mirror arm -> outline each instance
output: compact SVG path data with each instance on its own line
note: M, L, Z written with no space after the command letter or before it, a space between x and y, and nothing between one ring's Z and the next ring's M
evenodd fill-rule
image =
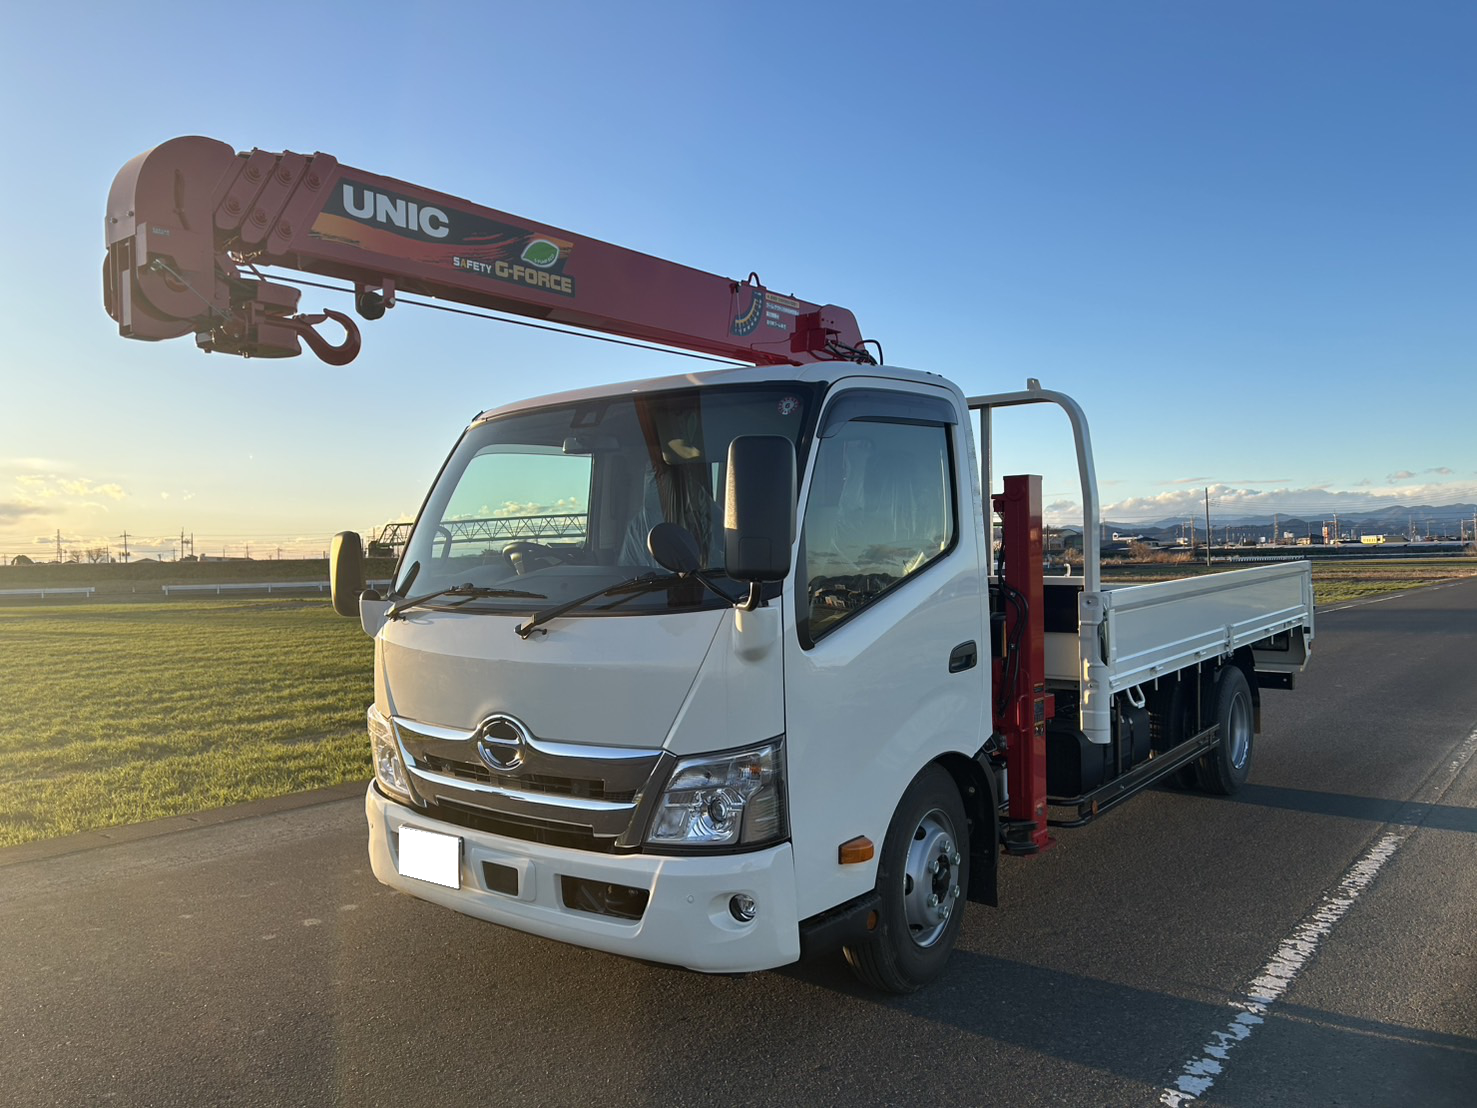
M735 606L744 611L754 611L763 605L762 590L762 582L753 581L749 583L749 592L747 598Z

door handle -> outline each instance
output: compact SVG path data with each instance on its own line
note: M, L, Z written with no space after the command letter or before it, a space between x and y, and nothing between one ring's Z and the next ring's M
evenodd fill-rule
M949 673L963 672L976 666L978 659L978 654L976 642L972 640L954 647L949 656Z

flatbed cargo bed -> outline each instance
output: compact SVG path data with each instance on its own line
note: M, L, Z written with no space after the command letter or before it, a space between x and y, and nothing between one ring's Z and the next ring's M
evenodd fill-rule
M1301 669L1314 633L1314 610L1310 563L1293 561L1176 580L1104 587L1097 592L1103 618L1083 636L1078 616L1084 597L1083 578L1046 578L1046 665L1050 681L1074 684L1093 678L1110 695L1202 662L1252 646L1260 672L1284 674Z

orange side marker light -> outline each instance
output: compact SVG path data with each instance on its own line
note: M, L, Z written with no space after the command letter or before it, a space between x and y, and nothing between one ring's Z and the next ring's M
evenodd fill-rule
M838 862L843 865L861 863L871 860L875 854L875 847L871 840L864 836L858 836L840 845L838 849Z

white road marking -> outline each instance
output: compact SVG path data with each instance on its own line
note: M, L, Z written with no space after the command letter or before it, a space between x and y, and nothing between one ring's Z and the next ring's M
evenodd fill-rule
M1323 610L1323 612L1335 612L1382 602L1406 596L1410 592L1397 592L1373 598L1352 602Z
M1408 829L1386 833L1347 870L1340 881L1298 925L1229 1007L1237 1012L1223 1030L1215 1031L1197 1056L1186 1063L1174 1083L1162 1090L1159 1102L1172 1108L1182 1108L1206 1093L1226 1068L1232 1048L1249 1038L1257 1026L1263 1024L1268 1011L1277 1002L1316 953L1319 946L1378 875L1380 870L1425 818L1424 810ZM1473 731L1458 748L1440 780L1426 782L1409 803L1427 806L1440 798L1477 751L1477 730Z
M1407 590L1362 600L1355 601L1324 609L1317 609L1319 614L1335 612L1382 602L1410 595L1415 591L1437 591L1454 587L1463 583L1463 579L1457 579L1438 584L1422 586L1420 590Z

